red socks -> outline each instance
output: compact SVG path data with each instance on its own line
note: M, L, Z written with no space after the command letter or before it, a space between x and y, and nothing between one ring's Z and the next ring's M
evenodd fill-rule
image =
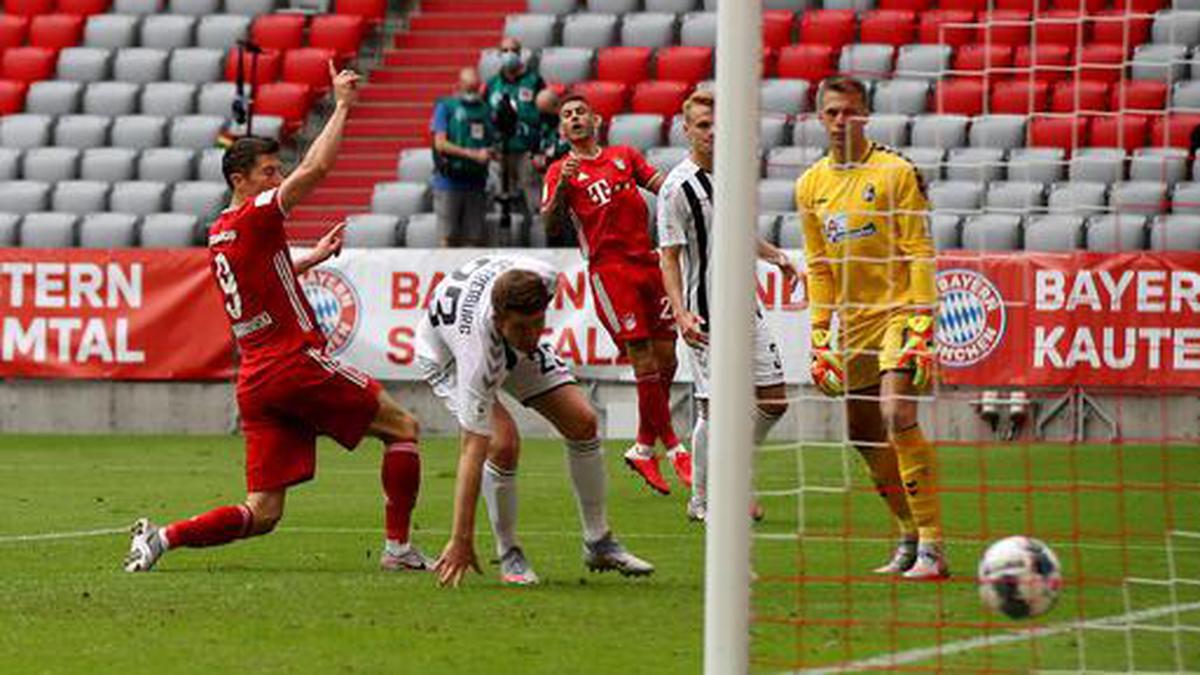
M637 438L639 444L652 448L660 437L667 448L675 447L679 442L672 425L669 401L667 393L670 382L669 378L664 385L663 375L657 372L637 376L636 380L639 420Z
M223 506L185 520L168 525L164 533L170 548L183 547L203 547L220 545L249 536L253 519L250 509L244 505Z
M416 442L412 441L400 441L387 446L384 451L381 468L381 480L386 499L385 506L387 539L401 543L408 542L410 534L411 514L415 507L420 485L420 457Z

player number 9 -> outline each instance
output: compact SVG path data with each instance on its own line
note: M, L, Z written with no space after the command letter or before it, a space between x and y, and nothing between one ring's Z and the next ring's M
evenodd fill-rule
M233 320L238 320L242 315L242 304L238 290L238 284L227 258L224 253L219 253L214 256L214 262L218 283L226 298L224 305L227 312Z

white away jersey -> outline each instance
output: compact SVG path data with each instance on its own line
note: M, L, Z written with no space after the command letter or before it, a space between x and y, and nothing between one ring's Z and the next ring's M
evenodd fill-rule
M657 226L660 247L681 246L684 254L681 258L684 288L684 300L688 310L702 317L707 325L709 318L709 290L711 283L712 210L712 186L710 174L700 167L689 156L671 170L659 192L657 204Z

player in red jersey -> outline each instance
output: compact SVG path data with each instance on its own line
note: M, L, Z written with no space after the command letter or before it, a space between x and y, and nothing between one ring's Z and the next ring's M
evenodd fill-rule
M379 562L384 569L429 569L430 561L408 543L410 519L419 488L420 470L416 418L399 406L374 379L326 355L326 340L296 277L341 251L343 224L326 234L306 257L292 261L283 225L288 213L316 188L334 163L350 108L357 98L358 75L348 70L337 72L329 65L336 102L334 112L298 167L285 178L276 141L252 137L237 140L223 156L223 173L232 190L231 204L211 227L208 242L213 270L242 357L236 387L246 445L246 500L243 504L224 506L161 528L142 517L134 525L125 570L135 572L149 571L169 548L214 546L270 532L282 517L287 489L314 477L317 435L327 435L351 450L368 434L385 443L381 473L385 499L387 541Z
M649 233L647 204L639 192L639 186L657 194L664 176L648 163L636 149L624 146L601 148L597 138L599 119L585 97L576 94L565 97L559 107L560 133L572 146L569 153L550 167L544 179L542 216L551 237L572 224L577 228L581 249L588 262L590 282L598 316L615 343L628 355L636 375L639 419L636 443L625 454L626 463L655 490L666 495L671 490L660 471L655 445L661 439L680 481L691 486L691 458L674 431L671 419L669 393L677 365L675 353L675 326L661 273L657 251Z

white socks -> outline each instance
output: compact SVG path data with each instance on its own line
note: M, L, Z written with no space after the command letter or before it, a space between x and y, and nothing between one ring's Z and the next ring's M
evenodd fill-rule
M606 475L600 438L595 438L584 441L566 441L569 471L578 503L585 540L590 543L599 540L609 532L606 516Z
M489 518L495 538L497 555L502 556L511 548L518 545L515 531L518 513L516 472L497 467L490 460L485 462L481 485L487 508Z
M706 498L707 458L708 452L708 421L706 417L698 415L693 430L691 439L692 447L692 491L694 496L702 500Z

